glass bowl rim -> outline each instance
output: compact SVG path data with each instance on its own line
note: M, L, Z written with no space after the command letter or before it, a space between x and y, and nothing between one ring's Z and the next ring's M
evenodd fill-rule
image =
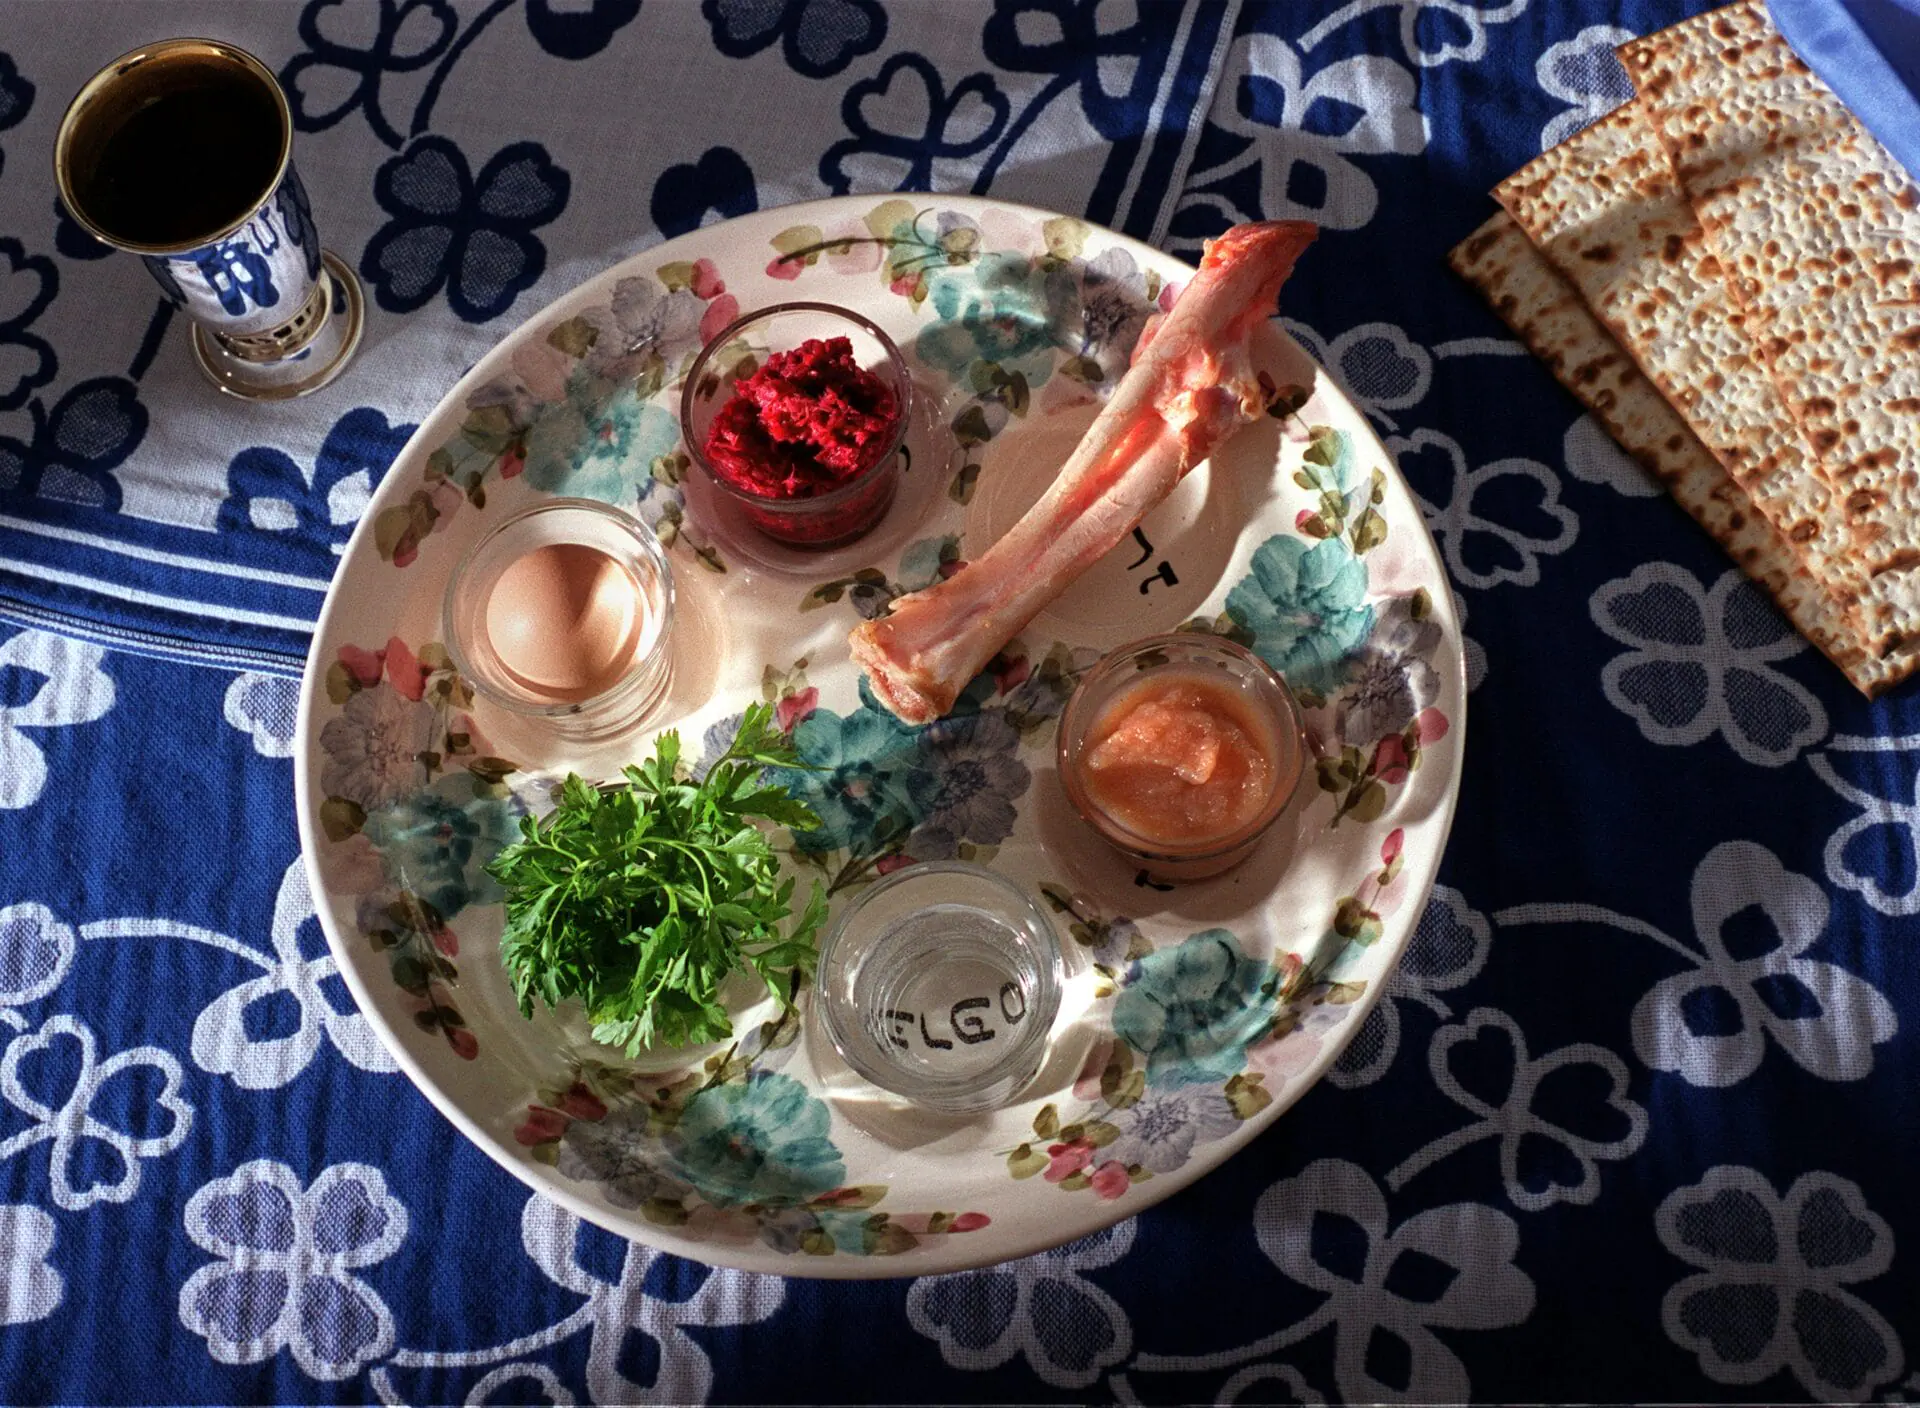
M698 467L707 483L723 494L758 511L787 515L809 514L847 502L866 490L881 473L895 466L910 429L916 394L906 358L890 335L873 320L849 307L815 300L793 300L764 306L735 319L704 343L683 380L678 412L681 439L693 464ZM825 493L802 498L782 499L748 493L730 483L714 469L692 431L693 408L699 382L714 354L742 330L772 317L795 312L830 314L855 325L879 342L893 375L899 411L883 451L868 468L846 483Z
M1061 711L1056 734L1055 761L1063 790L1076 813L1103 839L1135 856L1170 862L1204 862L1236 851L1263 834L1281 816L1300 788L1312 750L1300 705L1285 677L1253 651L1229 638L1209 632L1176 630L1136 639L1110 649L1084 674ZM1085 716L1093 690L1139 654L1173 646L1203 654L1212 653L1252 668L1267 698L1278 701L1277 733L1294 740L1301 761L1290 786L1277 785L1261 810L1235 830L1187 849L1142 835L1091 801L1070 761L1069 746L1080 742L1093 721Z
M917 882L949 874L985 881L1014 901L1028 921L1027 927L1043 937L1045 950L1041 986L1047 1000L1037 1016L1008 1048L1008 1054L987 1077L977 1073L963 1081L942 1082L931 1078L923 1083L937 1093L962 1096L1005 1079L1004 1068L1018 1068L1035 1047L1043 1047L1050 1038L1067 980L1065 953L1057 931L1035 899L1010 878L982 865L958 860L932 860L904 866L862 889L829 927L818 945L813 997L823 1028L834 1050L856 1074L883 1091L935 1111L944 1111L940 1104L901 1091L855 1051L850 1032L843 1030L826 991L828 966L857 918L876 897Z
M442 602L441 621L443 642L456 671L475 693L500 708L528 718L564 718L608 706L634 690L646 687L639 666L658 652L670 650L675 611L676 585L668 555L649 524L616 505L584 497L550 496L526 504L486 530L467 547L450 571ZM554 511L584 511L611 524L632 538L641 556L655 568L664 591L663 627L647 656L638 658L611 688L583 699L542 704L524 696L504 691L475 667L456 627L455 592L485 550L509 530L530 519Z

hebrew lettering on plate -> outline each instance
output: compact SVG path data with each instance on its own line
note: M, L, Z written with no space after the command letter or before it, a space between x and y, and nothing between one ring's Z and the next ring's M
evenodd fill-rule
M1169 587L1177 586L1179 581L1177 574L1169 561L1163 558L1154 570L1141 581L1139 587L1141 594L1146 595L1155 581L1162 581ZM1156 550L1141 528L1137 526L1132 530L1132 536L1142 549L1142 555L1128 566L1129 572L1138 570L1151 560Z

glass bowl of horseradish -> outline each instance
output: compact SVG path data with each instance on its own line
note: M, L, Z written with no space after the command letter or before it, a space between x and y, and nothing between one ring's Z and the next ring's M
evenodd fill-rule
M788 302L752 311L715 335L699 353L685 380L679 412L684 443L718 510L760 534L789 547L821 551L851 543L878 525L895 499L904 463L904 445L915 403L908 367L896 344L876 322L851 310L824 303Z
M558 736L580 742L605 741L639 725L662 699L670 683L674 588L670 565L654 533L642 521L610 505L587 499L552 498L517 512L481 537L454 568L444 601L444 632L453 665L479 696L506 710L541 721Z
M1307 748L1300 709L1286 681L1256 655L1226 638L1198 632L1179 632L1141 639L1108 653L1087 672L1067 703L1057 733L1057 767L1064 790L1075 811L1104 840L1156 879L1177 882L1216 876L1247 858L1286 808L1302 779Z

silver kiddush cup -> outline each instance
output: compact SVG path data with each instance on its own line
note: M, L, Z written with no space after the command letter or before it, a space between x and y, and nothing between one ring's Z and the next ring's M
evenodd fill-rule
M364 298L352 269L319 245L306 194L291 161L292 121L286 97L270 70L251 54L219 40L180 38L154 42L120 57L88 81L69 105L56 138L54 162L58 193L69 214L94 237L116 249L139 254L166 294L191 320L195 359L217 388L244 399L275 400L307 394L327 384L343 369L359 343L364 324Z

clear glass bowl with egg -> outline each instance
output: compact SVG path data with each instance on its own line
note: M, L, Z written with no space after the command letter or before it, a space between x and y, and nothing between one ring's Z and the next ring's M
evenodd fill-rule
M581 742L603 741L640 725L664 695L670 683L674 585L667 557L649 527L628 513L593 500L553 497L518 512L498 524L472 546L451 576L444 604L444 633L454 665L479 696L502 709L546 723L558 737Z
M850 310L826 303L792 302L775 305L745 315L715 335L699 353L685 380L680 405L681 430L688 453L716 511L778 542L803 549L824 550L851 543L879 524L896 497L915 395L907 365L896 344L875 322ZM751 491L730 479L709 455L709 434L741 384L761 369L770 356L841 338L849 341L853 363L880 384L893 399L894 410L888 430L872 442L869 462L830 488L809 487L802 495L787 497Z
M1284 811L1303 777L1307 748L1300 708L1285 680L1256 655L1226 638L1201 632L1178 632L1141 639L1108 653L1085 674L1063 711L1057 734L1057 771L1073 809L1101 838L1154 878L1176 882L1216 876L1247 858Z

